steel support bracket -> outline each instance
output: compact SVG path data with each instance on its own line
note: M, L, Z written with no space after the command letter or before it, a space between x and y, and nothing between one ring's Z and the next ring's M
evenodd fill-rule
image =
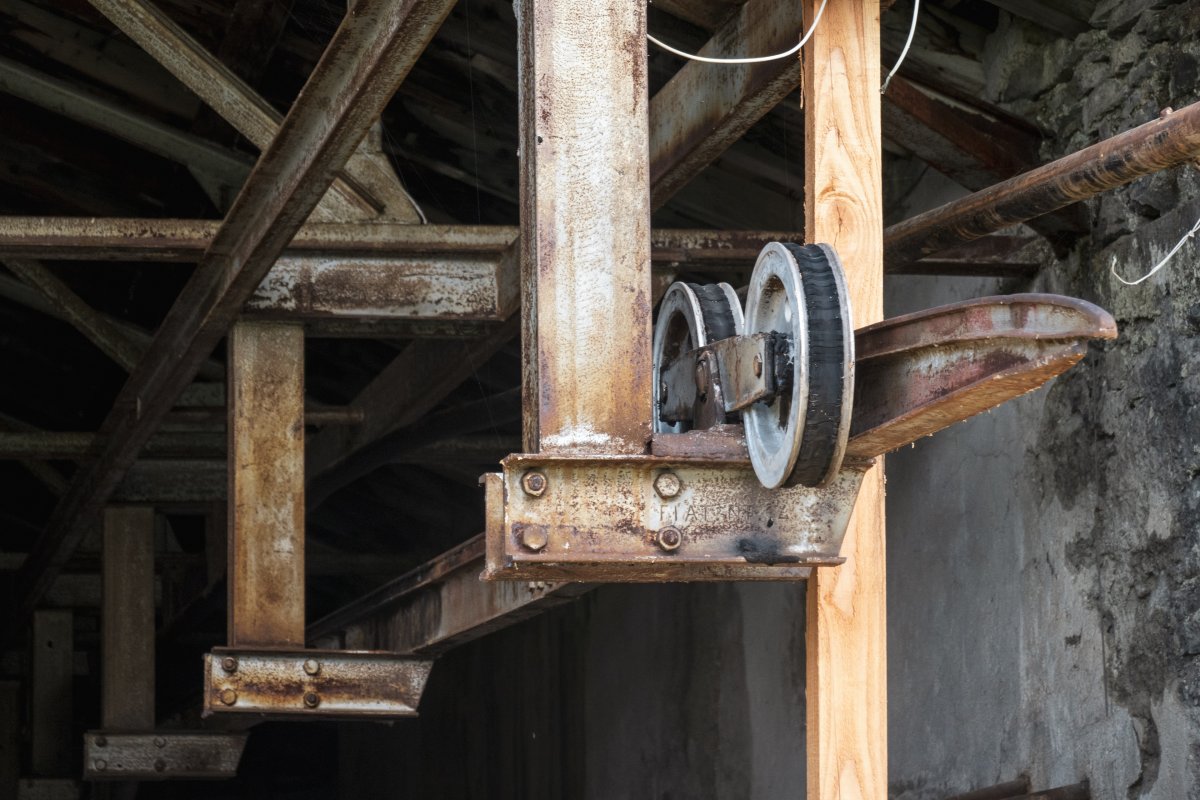
M503 472L484 475L487 507L487 557L483 579L625 582L728 580L794 580L807 578L811 567L841 564L840 546L866 465L846 466L826 488L787 487L771 491L762 486L746 458L717 459L641 456L578 456L514 454L502 461Z
M214 648L204 659L205 682L202 716L227 715L254 715L261 718L298 720L340 718L388 718L416 716L419 702L432 665L432 661L398 656L392 653L368 651Z
M84 734L84 779L89 781L128 780L228 779L235 776L247 739L247 733L161 731L142 733L91 731Z

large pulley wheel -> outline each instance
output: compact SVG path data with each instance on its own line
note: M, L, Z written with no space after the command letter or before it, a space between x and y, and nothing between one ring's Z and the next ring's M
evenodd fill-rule
M720 340L740 335L743 329L743 313L736 294L732 287L725 283L703 285L678 282L670 286L663 298L653 335L653 363L654 431L660 433L681 433L693 428L691 423L683 421L673 423L663 420L661 412L665 388L662 377L666 367L689 352Z
M790 339L791 362L777 356L775 371L780 391L770 400L755 403L743 412L749 455L758 479L769 489L785 485L825 486L840 469L848 437L853 396L854 337L845 279L841 264L833 248L823 244L803 245L772 242L759 255L749 285L745 318L746 335L771 332Z

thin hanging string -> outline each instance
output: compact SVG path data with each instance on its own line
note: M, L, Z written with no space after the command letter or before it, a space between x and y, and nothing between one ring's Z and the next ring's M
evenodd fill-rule
M763 63L788 57L797 54L811 37L820 21L828 0L823 0L817 12L811 25L800 40L797 45L785 52L767 56L734 58L713 58L687 53L668 45L647 33L648 40L663 49L683 58L704 63L733 65Z
M1110 267L1111 274L1124 285L1131 286L1138 285L1151 277L1165 266L1178 252L1191 239L1200 231L1200 218L1196 223L1167 254L1162 260L1143 276L1133 281L1127 280L1117 273L1115 261Z
M881 89L881 94L885 94L891 81L894 76L895 76L906 57L910 49L914 39L919 14L920 0L914 0L913 13L910 28L906 42L897 61L883 83Z

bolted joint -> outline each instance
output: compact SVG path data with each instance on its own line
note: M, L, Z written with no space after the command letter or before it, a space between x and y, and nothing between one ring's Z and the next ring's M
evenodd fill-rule
M233 673L237 671L238 666L238 662L237 658L231 656L227 656L222 659L221 664L222 669L227 673Z
M682 542L682 534L680 530L673 526L668 526L659 530L655 537L656 544L662 549L669 552L679 549Z
M318 694L314 692L306 692L303 697L303 703L307 708L314 709L318 707L320 703L320 698Z
M229 706L236 704L238 695L234 689L230 688L227 688L221 691L219 698L224 705Z
M535 470L530 470L523 475L521 481L522 487L526 494L535 497L540 497L545 493L548 482L546 476L542 472Z
M545 526L537 525L522 525L516 531L518 540L523 547L531 551L537 552L545 548L548 544L549 539L548 535L548 531Z
M307 675L314 676L320 672L321 667L320 662L315 659L305 659L303 666L304 671Z
M654 481L654 488L656 492L661 498L666 499L672 498L677 496L681 490L682 486L680 479L675 473L669 471L658 474Z

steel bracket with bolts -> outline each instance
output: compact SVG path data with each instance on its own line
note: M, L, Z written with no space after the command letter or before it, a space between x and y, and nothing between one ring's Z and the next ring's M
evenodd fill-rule
M145 733L91 731L84 735L84 779L91 781L125 780L229 779L235 776L247 739L247 733L207 732L186 732L165 730Z
M788 579L806 578L811 568L841 564L840 547L863 475L874 458L1031 391L1080 361L1090 340L1116 338L1116 324L1106 311L1079 299L1040 294L984 298L918 312L854 331L842 266L831 246L776 243L765 246L751 276L744 313L731 286L673 283L663 298L653 336L654 433L646 455L514 454L502 461L503 473L484 476L488 517L486 579L525 580L533 578L593 582Z
M204 659L205 683L202 716L233 715L253 715L260 718L303 720L321 718L387 718L416 716L418 704L432 665L431 661L371 651L214 648Z

